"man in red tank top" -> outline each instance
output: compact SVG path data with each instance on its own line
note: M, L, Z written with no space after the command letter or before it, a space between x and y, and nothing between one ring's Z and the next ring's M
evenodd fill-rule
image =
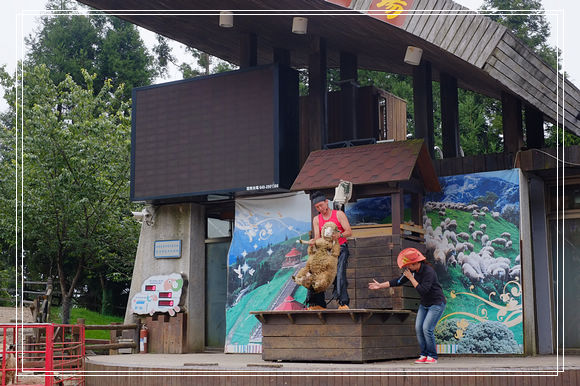
M339 233L333 237L338 240L340 247L340 254L338 258L337 275L334 283L333 298L337 300L340 309L348 309L349 299L347 289L348 285L346 274L349 252L346 238L352 235L350 224L344 212L339 210L331 210L328 205L328 200L322 193L317 191L312 196L312 203L319 214L313 218L313 223L314 237L309 243L314 244L316 239L320 238L322 226L327 222L333 222L338 226ZM306 302L309 309L321 309L326 308L325 292L315 293L308 289Z

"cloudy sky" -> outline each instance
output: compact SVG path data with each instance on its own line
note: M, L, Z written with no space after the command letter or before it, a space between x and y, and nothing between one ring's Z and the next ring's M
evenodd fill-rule
M0 20L0 65L6 65L7 71L14 71L18 59L23 57L25 48L23 42L23 37L33 32L39 16L45 8L46 0L4 0L1 5ZM548 11L547 18L552 28L552 34L550 38L550 45L556 45L562 49L564 70L569 74L570 78L576 86L580 87L580 50L575 49L574 41L580 34L580 23L574 22L574 18L580 13L580 2L576 0L542 0L544 8ZM454 0L471 9L476 9L482 4L482 0ZM154 42L153 33L142 33L147 45L152 46ZM171 75L179 80L179 73L174 69ZM5 109L3 99L0 103L0 109ZM176 54L180 57L182 51L178 50Z

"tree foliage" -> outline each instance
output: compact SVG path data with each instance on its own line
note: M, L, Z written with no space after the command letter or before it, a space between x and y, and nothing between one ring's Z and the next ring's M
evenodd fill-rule
M69 75L79 84L84 82L83 69L91 74L96 73L95 91L98 91L105 80L110 79L116 84L125 83L124 97L129 98L133 87L149 85L161 70L156 70L156 64L140 37L136 26L117 18L100 14L83 15L75 12L78 3L68 0L50 0L47 5L48 10L62 10L66 12L47 15L40 17L40 26L36 32L25 39L29 49L26 60L29 65L45 65L50 71L50 78L55 84L59 84Z
M485 195L486 196L480 196L473 202L476 204L480 207L486 207L491 210L495 208L497 199L499 198L497 194L493 192L489 191L487 191Z
M235 70L237 67L228 62L222 60L216 57L214 57L202 51L190 47L186 47L186 51L193 57L192 63L184 62L178 65L180 71L184 79Z
M521 11L544 11L540 0L484 0L481 10L491 11L487 16L493 20L505 26L511 31L524 43L541 57L547 63L555 69L559 69L558 50L548 44L548 39L550 35L550 25L545 15L541 12L526 13Z
M64 299L63 320L67 319L71 300L88 302L91 309L112 312L111 299L119 305L127 304L111 292L111 288L122 294L130 281L139 230L137 225L125 215L132 205L129 201L130 99L132 88L150 84L155 77L163 73L167 64L155 59L147 50L135 25L95 11L89 14L77 11L78 3L70 0L48 0L47 10L59 11L40 17L38 29L26 39L28 50L22 75L23 87L18 93L23 96L24 105L14 105L17 79L2 71L0 77L10 109L0 116L2 124L0 143L1 192L0 203L0 268L14 266L14 257L19 246L15 245L15 213L17 208L16 171L23 173L24 274L27 278L44 280L51 275L61 282ZM23 159L16 159L16 140L23 144ZM23 119L23 131L16 131L16 111Z
M127 279L130 275L138 231L137 225L125 214L129 208L130 132L130 117L129 104L123 96L124 86L114 88L112 82L106 80L97 93L92 83L96 77L83 70L84 84L79 86L69 74L58 84L52 80L50 70L45 65L25 67L22 75L24 88L22 92L24 104L14 105L15 79L2 71L1 79L10 108L3 121L10 123L2 129L2 142L7 144L7 148L16 149L15 141L19 138L22 153L6 151L2 153L2 176L13 176L18 170L22 175L25 276L46 279L50 274L58 276L63 299L62 319L67 322L73 297L80 293L81 285L93 275L104 275L109 280ZM2 201L2 212L13 210L14 202ZM22 126L13 120L18 109L21 115Z
M559 72L561 69L561 52L557 47L553 47L549 45L548 39L550 35L550 25L543 11L543 8L540 0L486 0L480 9L489 11L488 16L493 20L505 26L511 31L524 43L545 61L546 63ZM546 132L545 145L549 147L557 146L555 144L575 145L580 144L580 138L574 134L569 132L565 132L560 128L550 123L546 125ZM523 11L539 11L537 12L521 12Z

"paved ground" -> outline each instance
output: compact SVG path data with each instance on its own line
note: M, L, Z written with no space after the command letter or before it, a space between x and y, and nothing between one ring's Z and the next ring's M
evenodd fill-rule
M428 368L435 370L466 372L475 370L495 372L516 371L555 371L563 368L580 370L580 356L566 355L563 359L554 355L547 356L517 357L496 356L474 357L442 356L437 365L415 365L412 360L395 360L362 364L342 363L309 363L287 362L267 362L262 360L260 354L241 354L201 353L199 354L138 354L88 357L86 361L97 364L116 366L180 369L188 368L214 370L293 371L342 371L346 372L369 371L407 371L424 370Z
M14 323L16 320L21 321L21 320L25 323L32 323L33 321L31 310L26 307L22 308L8 307L0 307L0 324L10 323Z

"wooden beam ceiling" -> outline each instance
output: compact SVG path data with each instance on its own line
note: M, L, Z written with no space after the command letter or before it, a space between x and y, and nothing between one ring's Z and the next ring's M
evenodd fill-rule
M120 2L113 0L78 0L87 5L111 13L142 27L235 64L239 64L239 37L241 33L255 33L258 37L258 64L272 63L274 48L283 48L290 51L292 67L305 68L307 64L310 41L315 36L325 37L328 47L328 66L338 68L340 64L340 51L357 54L359 68L406 75L411 75L413 67L403 63L406 47L410 45L423 47L423 58L431 62L433 71L433 80L439 80L439 72L445 72L457 78L459 87L497 98L507 89L485 72L438 47L410 33L362 14L346 15L335 13L342 8L321 0L281 0L275 1L261 0L222 0L218 2L210 0L178 0L168 1L146 0L127 0ZM304 35L291 34L292 16L298 12L280 12L285 9L302 10L307 13L319 12L317 16L308 14L308 33ZM233 28L219 28L218 23L218 9L244 10L235 12ZM329 11L335 14L322 14Z

